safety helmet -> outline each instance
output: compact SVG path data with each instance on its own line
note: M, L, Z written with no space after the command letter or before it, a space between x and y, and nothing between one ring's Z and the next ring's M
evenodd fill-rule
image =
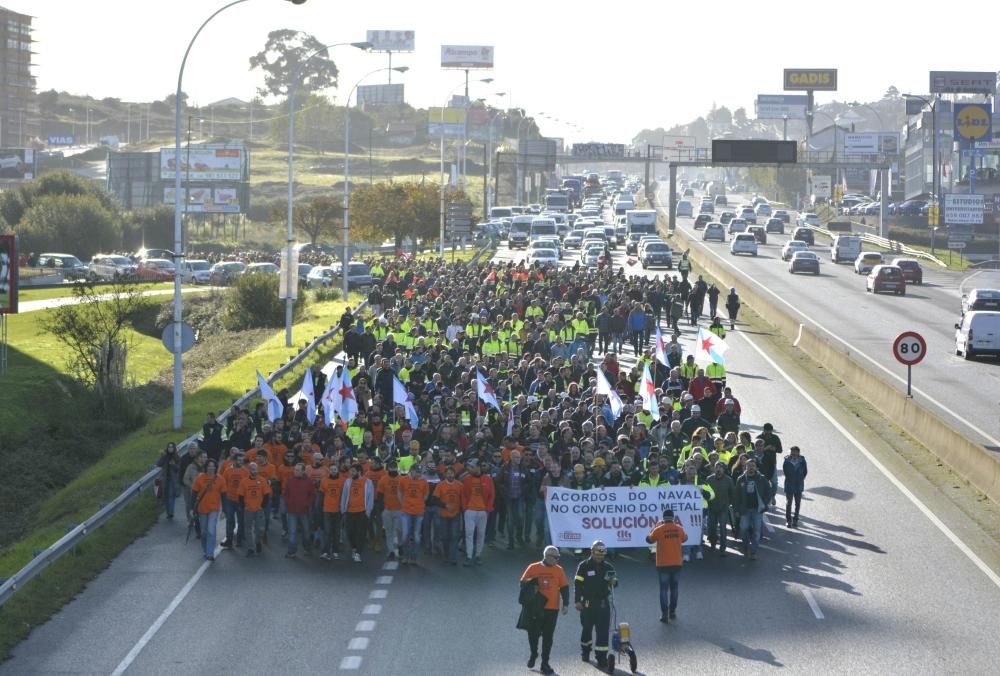
M607 547L603 541L599 540L595 540L591 547L591 553L607 554Z

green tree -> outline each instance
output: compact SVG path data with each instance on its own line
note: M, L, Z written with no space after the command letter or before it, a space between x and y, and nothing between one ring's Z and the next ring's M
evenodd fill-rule
M249 274L240 277L226 298L222 319L224 328L232 331L256 328L282 327L285 320L285 301L279 298L279 275L263 274ZM293 318L299 318L306 305L306 295L301 290L293 306Z
M281 29L269 33L263 50L250 58L250 71L260 69L264 74L264 86L257 89L261 96L287 96L292 76L308 55L323 47L324 43L308 33L286 29ZM303 95L337 85L338 69L333 61L324 50L316 54L303 69L297 88Z
M18 224L12 229L23 238L25 249L31 251L62 250L84 259L102 251L115 249L121 245L121 226L115 213L108 209L93 195L49 195L35 199L33 205L26 211Z
M296 230L309 239L310 243L315 244L322 238L334 239L336 235L336 225L342 221L343 215L343 209L340 200L326 196L319 196L309 202L296 204L293 213L293 223ZM287 204L274 204L271 211L271 220L287 222Z
M385 183L363 186L354 189L351 194L351 238L376 244L387 238L393 239L397 248L401 248L405 237L423 240L437 239L439 233L440 213L439 187L428 183L407 182L390 184ZM465 198L464 192L456 191L448 194L447 201Z
M733 123L739 128L745 128L749 123L746 108L740 107L733 112Z
M19 223L27 210L30 209L36 199L48 196L73 195L78 196L93 196L107 210L117 213L117 206L112 195L90 180L67 171L45 173L36 180L23 184L16 189L0 193L0 216L12 227Z

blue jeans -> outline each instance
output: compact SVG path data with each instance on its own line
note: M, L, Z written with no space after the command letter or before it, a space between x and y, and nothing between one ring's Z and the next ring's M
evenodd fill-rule
M288 553L293 555L296 554L298 547L298 533L300 526L304 537L303 546L307 552L310 550L309 513L297 513L287 512L286 514L288 525Z
M545 502L542 498L535 501L533 517L535 524L536 535L535 536L536 541L544 541L545 545L551 544L548 534L547 519L545 509Z
M402 515L402 535L401 558L415 561L421 540L422 526L424 518L424 514L414 515L408 514L404 512ZM413 541L411 544L411 535Z
M223 508L226 518L226 542L231 544L234 543L234 533L238 532L238 540L243 541L245 528L243 511L238 502L223 496Z
M679 576L681 572L681 566L667 566L665 567L657 567L657 571L659 580L659 591L661 615L667 615L668 612L672 613L676 611L678 599L678 588Z
M441 534L444 554L449 562L457 562L458 558L458 548L461 520L461 516L457 514L453 517L438 517L438 524L436 527L437 532Z
M763 517L763 513L755 510L742 513L740 519L740 534L744 547L749 546L751 554L756 554L760 542Z
M164 483L164 493L166 509L166 513L171 519L174 515L175 509L176 487L172 481L169 480Z
M520 542L523 538L525 509L524 497L514 498L515 499L508 498L505 502L507 513L507 524L508 546L513 547L516 540Z
M198 515L202 538L202 543L203 555L207 557L213 557L215 551L217 536L217 530L218 512L211 512L207 513L202 513Z

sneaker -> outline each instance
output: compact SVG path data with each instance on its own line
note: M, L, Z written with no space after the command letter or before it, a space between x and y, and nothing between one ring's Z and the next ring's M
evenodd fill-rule
M695 555L695 559L697 560L701 560L703 559L703 555L702 551L697 551Z
M668 616L666 615L661 615L659 619L661 623L667 624L669 623Z
M334 552L331 554L332 560L336 561L340 561L340 556L338 552Z
M216 560L214 555L208 555L206 558L208 561L213 562Z
M320 555L320 559L325 561L329 561L332 559L331 558L330 554L324 552L324 553Z
M555 674L555 670L547 663L543 663L540 669L541 673L547 675Z
M358 552L354 551L356 552L352 552L352 561L358 563L362 562L361 556Z
M676 620L677 616L675 610L671 610L669 613L669 619L674 620Z
M296 554L291 552L286 552L285 557L287 559L294 559L296 558Z
M473 563L472 559L467 557L464 562L463 565L465 567L470 567L474 564ZM533 664L532 664L528 666L533 666Z
M683 557L683 562L687 563L688 562L690 561L690 555L688 554L684 554Z
M531 654L527 663L527 665L529 669L534 668L537 658L537 654Z
M231 541L225 540L219 545L223 549L232 549L233 545Z
M391 550L388 554L387 559L389 561L395 561L397 558L396 552Z
M751 553L749 557L751 561L752 559L754 562L757 558L756 554L755 553Z
M475 563L475 565L479 566L483 564L481 557L476 556L474 561Z

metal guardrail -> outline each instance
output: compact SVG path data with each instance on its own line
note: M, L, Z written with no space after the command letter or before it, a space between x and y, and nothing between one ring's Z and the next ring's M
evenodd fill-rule
M947 267L946 263L940 259L923 251L911 248L899 242L867 233L859 233L855 232L849 233L835 232L816 226L805 225L806 228L832 238L839 234L850 234L858 237L862 242L866 242L887 249L892 252L914 258L918 258L930 261L942 267Z
M68 533L44 550L38 552L30 562L0 585L0 607L29 582L40 574L50 565L72 550L91 532L99 528L135 498L154 484L161 472L161 468L153 466L146 474L129 486L118 496L82 523L72 528ZM267 376L266 380L269 384L281 377L303 361L307 356L331 338L341 329L335 325L328 331L315 338L285 364ZM258 394L259 389L255 387L238 399L217 418L221 422L227 418L233 406L242 406ZM196 432L178 444L178 451L182 451L199 438L200 434ZM362 311L367 305L367 299L357 307L356 312Z

